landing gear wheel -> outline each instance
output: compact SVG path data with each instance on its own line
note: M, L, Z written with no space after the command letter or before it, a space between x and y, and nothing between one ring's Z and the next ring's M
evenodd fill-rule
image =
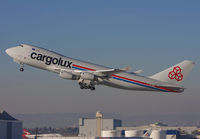
M24 70L24 64L22 63L20 63L20 71L23 72Z
M93 91L94 89L95 91L95 87L94 87L89 88Z
M86 80L80 79L79 78L78 83L80 87L80 89L89 89L93 91L94 89L95 91L95 85L93 81L90 80Z
M24 68L20 68L20 71L23 72L24 70Z

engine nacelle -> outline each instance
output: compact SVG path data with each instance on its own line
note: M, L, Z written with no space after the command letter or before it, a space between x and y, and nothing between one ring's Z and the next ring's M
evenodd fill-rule
M61 78L72 80L76 80L78 78L76 76L71 73L65 71L61 71L59 75Z
M80 78L86 80L94 80L95 78L94 74L85 72L82 72Z

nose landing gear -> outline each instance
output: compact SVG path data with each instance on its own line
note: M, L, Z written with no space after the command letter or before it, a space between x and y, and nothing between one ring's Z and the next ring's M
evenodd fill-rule
M20 70L22 73L24 70L24 65L22 64L21 63L19 71Z
M23 72L24 70L24 68L20 68L20 71Z

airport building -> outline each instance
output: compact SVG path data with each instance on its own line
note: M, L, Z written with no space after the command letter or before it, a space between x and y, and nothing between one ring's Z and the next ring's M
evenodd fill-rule
M169 126L161 123L157 123L148 125L141 126L125 127L122 126L122 121L117 119L104 119L102 114L101 112L97 112L96 114L96 118L92 119L93 118L80 118L79 121L79 137L98 137L102 139L104 138L109 139L107 138L112 138L112 139L116 137L119 139L124 138L124 139L143 138L144 133L149 130L152 129L150 138L155 139L171 139L171 138L175 139L179 137L180 135L180 131L184 131L185 133L192 134L192 132L198 129L197 127L193 126Z
M22 139L22 121L20 121L16 119L9 115L6 111L2 111L1 113L0 111L0 139Z
M191 133L194 131L198 130L198 128L194 126L195 127L175 127L164 125L166 124L158 123L148 125L131 127L123 127L122 125L122 121L117 119L104 119L102 113L98 111L95 118L80 118L79 121L79 135L75 137L58 137L52 136L50 137L46 135L39 135L38 139L67 139L151 139L175 139L180 138L181 135L183 138L188 138L189 134L190 138L193 137ZM188 134L186 134L187 136L183 137L183 135L182 130L183 131Z
M121 127L122 125L122 121L117 119L103 119L103 116L101 112L97 112L96 114L96 118L80 118L79 121L79 136L86 137L101 137L101 132L104 130L116 130L117 127Z
M105 119L104 120L103 115L101 112L97 112L96 114L96 118L80 118L79 121L79 137L95 137L98 139L110 139L108 138L116 139L114 138L121 139L128 139L147 138L143 136L146 131L150 129L152 129L151 136L149 136L150 138L155 139L168 139L172 137L175 139L179 134L178 130L176 130L180 127L169 127L160 123L143 126L129 127L123 127L122 125L122 121L117 119ZM196 130L192 128L191 130ZM190 130L190 127L187 129ZM186 129L188 128L183 128Z

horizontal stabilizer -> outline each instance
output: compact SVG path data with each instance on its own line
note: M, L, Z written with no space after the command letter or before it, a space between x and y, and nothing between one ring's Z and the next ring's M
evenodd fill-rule
M133 73L139 74L143 73L143 70L138 70Z

